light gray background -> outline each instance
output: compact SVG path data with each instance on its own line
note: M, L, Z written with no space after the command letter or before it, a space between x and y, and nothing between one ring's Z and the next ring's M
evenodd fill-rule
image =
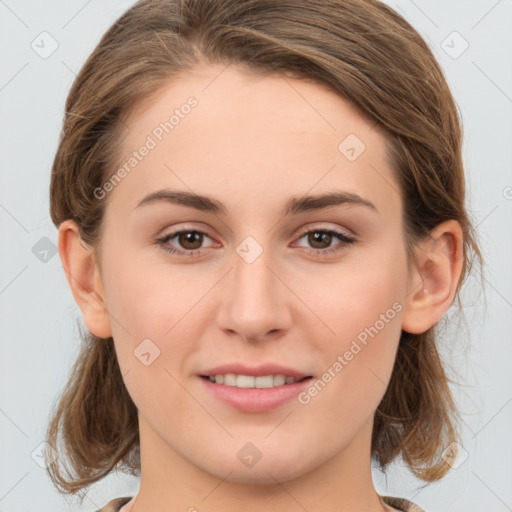
M58 254L50 251L57 242L57 231L50 220L48 197L50 171L63 116L65 98L76 74L107 28L134 1L108 0L53 0L48 2L0 0L2 66L0 79L1 141L0 227L2 235L0 275L1 339L0 376L0 512L95 510L114 497L136 493L138 482L126 476L110 476L91 488L82 506L58 496L45 472L37 463L37 447L43 441L51 407L65 382L79 345L75 321L80 313L69 290ZM416 27L429 43L443 67L464 120L464 156L469 185L469 208L478 228L486 262L486 288L487 310L478 294L477 279L471 279L465 292L468 332L455 326L443 338L441 349L460 384L452 388L464 416L463 442L468 457L442 480L419 490L420 482L407 473L398 461L388 472L387 479L374 469L375 482L378 492L410 498L429 512L503 512L512 510L512 377L511 366L512 266L512 122L512 0L449 1L405 0L388 2ZM59 45L50 56L39 54L50 51L53 38ZM466 40L470 47L458 56Z

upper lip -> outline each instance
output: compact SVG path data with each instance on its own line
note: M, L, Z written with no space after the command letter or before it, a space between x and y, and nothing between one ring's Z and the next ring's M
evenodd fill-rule
M272 363L268 363L257 366L249 366L238 363L234 363L232 364L224 364L204 371L199 375L206 376L211 376L225 374L232 374L254 376L264 376L281 374L287 377L293 377L297 379L300 379L311 376L311 375L286 367Z

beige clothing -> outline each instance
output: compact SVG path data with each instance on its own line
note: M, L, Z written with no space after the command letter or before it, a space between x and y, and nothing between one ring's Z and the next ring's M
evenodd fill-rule
M414 503L406 499L402 498L380 495L385 504L390 506L389 512L399 511L402 512L425 512L424 510ZM132 499L132 497L120 497L110 501L102 508L95 512L120 512L120 509Z

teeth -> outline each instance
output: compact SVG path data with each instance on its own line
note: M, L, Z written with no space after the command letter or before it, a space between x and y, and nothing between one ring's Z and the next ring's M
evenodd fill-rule
M210 381L219 384L241 388L270 388L296 382L300 380L293 377L286 377L282 374L263 376L236 375L234 374L219 374L221 375L209 376Z

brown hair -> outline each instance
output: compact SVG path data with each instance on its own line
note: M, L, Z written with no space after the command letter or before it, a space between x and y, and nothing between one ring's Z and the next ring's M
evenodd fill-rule
M235 64L260 73L275 73L325 84L349 101L386 136L389 153L403 195L404 235L409 249L444 220L456 219L462 227L464 238L463 271L457 287L457 299L460 307L459 290L476 257L483 262L465 206L465 185L461 152L462 134L457 108L442 71L428 46L413 27L389 7L377 0L144 0L135 4L107 31L79 73L68 96L60 143L53 163L50 194L52 220L57 227L66 219L73 219L79 227L82 240L98 252L106 201L95 198L94 189L102 186L119 163L119 149L129 113L171 80L203 63ZM59 458L47 468L60 493L75 493L108 474L113 468L139 474L140 467L137 411L123 383L111 337L106 341L87 332L68 384L51 418L46 441L56 449L61 435L69 465ZM439 454L453 441L458 440L458 414L448 384L453 381L445 374L436 345L436 326L421 335L402 333L390 384L375 413L371 454L383 469L400 454L414 475L427 482L439 480L451 467Z

